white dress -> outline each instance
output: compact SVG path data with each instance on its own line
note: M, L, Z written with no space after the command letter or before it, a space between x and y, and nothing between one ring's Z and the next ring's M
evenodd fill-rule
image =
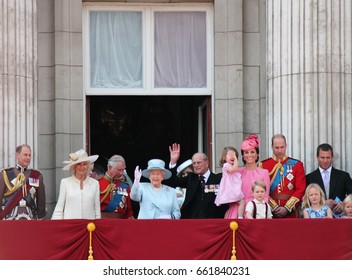
M99 185L98 181L88 176L83 183L83 188L81 191L80 185L80 181L76 177L72 176L61 180L59 196L57 203L52 216L52 219L101 219L100 204L100 192Z

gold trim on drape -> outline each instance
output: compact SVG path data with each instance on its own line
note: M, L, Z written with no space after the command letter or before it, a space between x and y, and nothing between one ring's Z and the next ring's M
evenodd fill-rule
M87 230L89 231L89 251L88 251L89 253L88 260L94 260L93 256L92 239L92 233L96 228L95 224L93 222L89 222L87 226Z
M233 220L230 224L230 228L231 228L233 232L232 234L233 240L232 253L231 260L237 260L236 255L235 237L235 232L238 228L238 223L234 221Z

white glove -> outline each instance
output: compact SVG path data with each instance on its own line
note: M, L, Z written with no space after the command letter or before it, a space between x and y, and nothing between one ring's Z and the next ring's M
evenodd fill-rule
M140 167L138 166L136 166L134 173L134 185L137 185L135 186L139 185L140 180L142 175L142 170L138 168Z

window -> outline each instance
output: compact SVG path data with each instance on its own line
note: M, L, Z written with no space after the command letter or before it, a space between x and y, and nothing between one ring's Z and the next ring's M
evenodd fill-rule
M104 6L86 4L84 18L85 61L84 65L85 81L85 90L87 95L128 95L132 94L193 95L210 95L213 90L213 47L212 6L208 5L169 5L165 6L155 5L140 6L136 5Z
M89 27L90 33L89 49L90 63L90 88L142 88L142 13L138 12L120 12L90 11L90 23Z

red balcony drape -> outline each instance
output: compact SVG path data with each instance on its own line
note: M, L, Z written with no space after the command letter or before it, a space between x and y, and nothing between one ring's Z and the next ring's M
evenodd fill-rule
M170 260L225 260L231 258L232 242L232 231L229 226L231 220L221 219L187 220L123 220L103 219L94 221L84 220L5 221L0 221L0 259L7 260L41 260L52 259L83 260L88 258L89 240L88 223L93 222L97 228L92 232L93 257L97 260L121 259L128 260L155 260L159 259ZM274 220L237 220L239 226L236 232L236 256L238 260L298 260L303 259L324 260L335 260L352 259L352 220L344 219L328 219L322 220L304 219Z

